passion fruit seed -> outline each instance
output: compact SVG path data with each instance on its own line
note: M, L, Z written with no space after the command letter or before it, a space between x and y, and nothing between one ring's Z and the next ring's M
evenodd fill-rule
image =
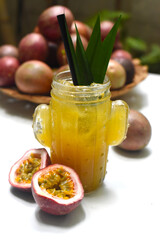
M25 160L16 171L16 176L15 180L19 183L31 183L32 177L34 173L40 169L41 161L41 159L34 156L36 155L32 154L31 154L28 159Z
M18 161L14 163L10 170L8 179L11 186L23 191L31 192L31 181L33 177L37 171L46 167L51 164L50 156L49 155L45 148L39 148L37 149L31 149L25 152L25 153Z
M33 175L31 184L31 188L33 196L36 202L39 206L41 210L50 214L57 215L64 215L69 213L79 206L80 203L84 196L84 190L81 182L78 175L73 169L61 164L52 164L40 170Z
M48 172L42 175L38 178L38 183L41 188L42 189L46 190L48 193L54 196L65 199L69 199L75 196L74 184L71 178L70 173L63 169L63 167L61 167L56 169L55 169Z

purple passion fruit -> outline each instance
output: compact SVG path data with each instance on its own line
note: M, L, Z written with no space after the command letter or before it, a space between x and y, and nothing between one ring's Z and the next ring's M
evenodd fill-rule
M86 24L80 21L75 20L75 22L74 20L71 26L71 33L76 33L76 28L77 26L78 31L81 36L84 36L89 42L90 36L91 38L92 29ZM76 27L75 26L76 24Z
M119 89L123 87L125 85L126 81L126 73L124 67L116 61L112 59L110 59L106 73L106 74L108 77L111 83L111 90Z
M48 56L46 62L51 68L57 68L58 66L57 57L56 59L57 50L58 46L57 43L52 42L48 42L48 47L49 51L48 52Z
M82 185L78 176L76 172L72 169L63 165L58 164L54 164L42 169L35 173L32 179L32 193L34 198L36 202L42 210L50 214L57 215L63 215L67 214L76 208L80 203L84 196L84 191Z
M72 14L71 10L66 7L59 5L55 5L57 6L52 6L43 11L39 17L38 21L38 25L40 32L44 35L46 39L53 42L58 40L61 39L61 34L58 22L57 15L65 13L66 20L69 30L74 19L73 12Z
M20 62L25 62L31 60L33 60L46 61L48 54L48 45L46 40L41 34L37 33L29 33L21 39L18 49L19 49L19 56Z
M119 147L125 150L131 151L135 151L143 149L149 143L151 136L151 126L147 118L141 113L135 110L131 109L129 115L128 121L129 125L127 134L126 139L117 147Z
M19 67L19 62L17 58L9 56L5 56L5 57L0 58L0 87L3 86L1 87L13 86L15 83L15 76L16 72Z
M101 22L100 25L101 37L102 41L104 40L111 30L114 25L114 22L107 20L105 20ZM119 41L120 36L120 32L118 31L116 35L115 44Z
M115 50L112 54L111 57L112 59L117 58L126 58L130 60L132 60L132 56L128 51L121 49L117 49L119 50Z
M18 48L13 45L7 44L3 45L0 47L0 57L9 56L14 57L18 59L19 55Z
M44 168L49 165L51 164L50 158L47 152L44 148L40 148L42 149L31 149L26 152L11 168L9 175L9 183L14 187L24 191L31 191L31 180L33 176L34 173L40 169Z
M17 87L21 92L31 94L49 94L49 93L51 89L51 85L53 76L53 72L51 68L45 63L37 60L29 60L31 61L27 61L20 65L20 66L16 72L15 77L15 83Z
M64 65L60 67L56 70L56 74L57 74L64 71L68 71L70 69L68 64Z
M133 63L132 60L122 57L118 57L120 58L113 58L113 60L117 61L119 63L124 67L126 74L126 84L128 84L132 82L133 82L133 81L135 74L135 68Z

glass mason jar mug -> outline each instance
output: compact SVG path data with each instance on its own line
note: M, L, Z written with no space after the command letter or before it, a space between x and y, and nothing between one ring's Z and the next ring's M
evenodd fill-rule
M122 100L111 101L110 84L109 80L107 79L104 84L94 84L90 86L75 86L71 83L72 79L69 70L58 74L53 81L51 93L51 100L49 105L44 104L40 104L35 110L33 118L33 128L35 136L40 143L45 146L50 148L51 159L52 163L59 163L73 168L79 176L83 185L85 192L89 192L97 188L102 183L106 173L108 150L109 145L118 145L123 141L126 135L128 123L128 105Z

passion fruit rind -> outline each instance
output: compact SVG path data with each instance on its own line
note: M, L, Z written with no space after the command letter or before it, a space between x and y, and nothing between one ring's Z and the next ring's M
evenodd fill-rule
M42 210L50 214L57 215L64 215L69 213L75 209L80 203L84 196L84 190L81 182L76 172L72 168L59 164L54 164L40 170L35 173L32 179L32 193L34 198L36 202Z
M38 149L31 149L26 152L11 168L9 174L9 183L14 187L19 189L23 191L31 192L31 181L34 174L34 173L40 169L42 169L51 164L50 156L49 155L45 148L40 148Z

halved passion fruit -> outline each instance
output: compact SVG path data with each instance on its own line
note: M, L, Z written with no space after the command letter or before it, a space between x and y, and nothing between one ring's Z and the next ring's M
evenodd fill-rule
M34 173L40 169L44 168L49 165L51 164L50 158L45 148L41 148L39 149L31 149L26 152L11 168L10 172L9 173L9 181L12 186L21 190L27 191L31 191L31 181Z
M67 214L76 208L80 203L84 196L84 191L80 180L76 172L72 169L66 166L58 164L54 164L42 169L35 173L32 179L32 193L35 200L41 209L46 212L55 215L63 215Z

